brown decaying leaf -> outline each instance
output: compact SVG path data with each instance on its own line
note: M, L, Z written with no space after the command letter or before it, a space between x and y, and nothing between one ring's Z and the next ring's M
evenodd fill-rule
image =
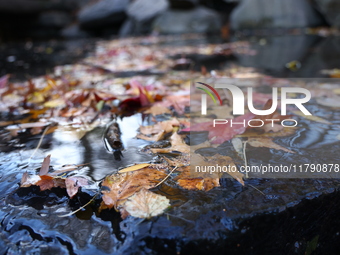
M192 154L191 157L191 163L195 165L204 166L215 166L216 164L220 166L230 166L230 168L226 169L231 171L226 171L225 173L229 175L239 182L243 185L244 185L244 181L243 180L244 174L243 174L238 171L233 172L232 169L237 169L237 168L233 161L231 157L227 156L218 155L218 154L211 157L204 157L199 154ZM213 173L206 172L200 173L191 173L191 178L192 176L197 177L195 176L205 177L220 178L223 176L224 172L221 173L217 172Z
M139 134L135 137L141 139L148 141L156 141L154 142L162 140L165 134L165 131L162 131L157 134L151 136L147 136L143 134Z
M50 164L50 159L51 155L49 155L45 157L42 163L42 165L40 169L39 174L40 176L45 175L48 173Z
M221 166L230 166L232 170L233 169L237 169L237 168L232 158L228 156L214 155L216 156L211 157L207 157L207 158L211 164L216 164L216 163ZM234 171L227 171L229 172L225 172L228 174L244 186L244 181L243 179L245 175L238 171L232 172Z
M48 172L50 164L50 155L44 158L39 174L40 175L28 175L27 171L23 175L21 181L21 187L28 187L32 185L39 186L41 191L48 190L54 187L66 188L68 194L71 199L75 194L77 194L79 187L83 186L88 185L88 180L82 177L78 176L74 176L63 178L56 176L52 176L57 174L57 172L49 174L48 176ZM71 169L75 171L75 168Z
M61 178L55 178L48 175L43 175L39 177L42 179L35 183L35 185L39 186L41 191L48 190L54 187L66 188L65 181L65 179Z
M157 115L164 114L166 113L171 114L171 111L166 107L158 105L153 105L153 106L149 108L149 109L144 112L144 113L149 114L151 114L155 116Z
M201 190L208 191L216 187L220 186L219 182L219 178L209 178L211 177L203 178L192 178L190 172L190 166L185 166L187 167L182 167L177 170L182 172L181 173L181 174L176 177L175 179L179 185L183 188L190 190Z
M150 126L140 126L140 133L136 137L140 139L143 139L149 141L158 141L162 140L165 134L174 130L174 128L180 126L180 122L175 118L165 121L159 122L154 125Z
M82 177L73 176L65 179L65 184L67 192L70 198L72 198L78 193L79 187L88 185L88 180Z
M148 135L157 134L164 131L164 132L169 133L167 132L172 132L174 127L179 126L180 126L180 122L175 118L173 118L170 120L158 122L154 125L150 126L140 126L140 132L145 135Z
M180 156L174 158L169 159L171 158L163 157L163 158L167 163L170 166L179 167L186 166L190 164L190 156L189 154L185 154Z
M295 153L295 152L288 149L279 145L274 142L273 142L272 138L264 137L260 137L262 138L249 138L248 143L250 145L254 147L263 147L272 148L278 150L280 150L291 153Z
M164 196L156 194L144 188L141 189L141 190L130 197L128 199L122 207L132 216L140 218L148 218L162 214L170 205L169 200Z
M185 143L180 135L175 132L176 133L173 133L170 139L171 145L171 147L169 148L157 149L154 148L150 149L153 153L168 153L172 151L178 151L184 153L189 153L190 151L190 146L189 146Z
M129 172L121 174L114 174L106 177L102 183L103 202L110 208L114 207L116 209L125 202L126 199L143 188L149 189L157 185L160 181L166 177L165 171L161 171L154 169L150 168L146 168L141 170L133 172Z

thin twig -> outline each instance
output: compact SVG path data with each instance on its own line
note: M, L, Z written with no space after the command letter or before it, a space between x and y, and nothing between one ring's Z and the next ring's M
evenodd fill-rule
M263 195L265 196L265 193L260 190L254 186L250 184L248 184L249 186L253 188L259 192Z
M250 177L248 176L247 165L246 148L246 145L248 141L245 141L243 147L243 153L245 165L246 173L246 178Z
M29 160L31 160L31 159L35 154L40 147L42 143L43 139L47 132L49 128L49 126L47 126L43 133L42 134L42 135L37 146L34 151L32 155L30 156Z
M169 174L160 182L154 187L158 187L160 185L173 173L178 167L176 166L175 168L171 170Z
M93 202L95 198L96 198L99 193L100 192L97 192L88 203L87 203L76 210L67 214L63 215L59 215L58 217L67 217L72 215L83 209L92 202Z
M184 218L171 214L167 213L164 213L168 216L174 217L180 219L189 223L195 224L195 222L191 220L188 220Z

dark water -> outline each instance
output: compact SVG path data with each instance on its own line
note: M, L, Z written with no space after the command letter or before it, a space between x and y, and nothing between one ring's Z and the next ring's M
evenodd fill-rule
M117 212L105 210L98 214L99 199L79 213L65 218L57 217L78 208L90 200L96 190L96 184L92 189L84 190L71 200L67 198L65 190L54 188L50 191L41 192L35 187L19 189L19 184L23 172L36 173L47 153L52 155L51 165L56 167L66 164L91 163L79 171L80 175L90 176L95 183L120 168L138 162L149 162L153 157L139 151L147 142L135 139L136 129L143 121L139 114L119 120L123 132L122 140L125 150L121 161L116 161L103 145L102 138L104 127L100 127L91 131L79 141L66 132L56 131L52 136L46 137L45 145L29 160L35 147L34 142L30 148L0 154L0 254L201 254L214 253L223 255L227 251L231 254L304 254L315 247L317 254L333 254L340 249L339 237L340 221L338 215L340 206L339 179L248 179L244 187L232 179L221 179L221 186L208 192L179 189L171 180L153 191L168 197L173 207L164 215L147 220L143 220L130 217L123 221ZM259 44L259 39L249 39L258 51L256 56L235 55L235 59L222 59L218 66L227 66L236 63L246 66L254 66L268 73L284 77L321 77L320 69L337 67L339 50L337 44L338 38L318 38L306 36L281 36L274 38L267 38ZM275 139L278 144L298 152L294 155L271 149L249 147L248 160L252 165L270 161L275 162L310 162L317 159L321 162L339 161L338 153L340 146L336 139L339 133L340 116L338 110L325 107L316 107L315 102L310 102L309 109L319 116L331 121L334 125L328 125L299 118L300 130L290 137ZM2 63L2 72L18 72L17 79L21 79L26 71L22 72L7 61ZM302 65L295 73L285 67L286 61L299 60ZM202 57L191 57L200 66ZM29 67L26 72L34 71ZM41 61L36 65L41 68ZM50 61L52 67L56 62ZM18 53L17 60L22 56ZM52 53L53 58L59 58ZM36 72L40 74L46 71Z

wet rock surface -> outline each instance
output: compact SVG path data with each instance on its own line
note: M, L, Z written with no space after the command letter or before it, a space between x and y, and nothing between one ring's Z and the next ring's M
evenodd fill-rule
M101 198L97 199L83 210L69 217L59 217L84 205L94 194L96 190L84 190L71 200L66 195L65 190L58 188L42 192L35 186L19 189L19 184L22 173L27 170L31 173L38 169L44 156L41 151L31 162L27 161L33 150L27 150L1 154L0 170L1 174L0 198L1 216L0 234L1 238L0 247L8 254L28 253L35 252L42 254L56 253L61 254L137 254L205 254L213 251L219 255L227 251L232 254L263 252L281 254L302 254L311 247L314 239L318 238L316 251L332 253L340 245L334 240L338 239L340 222L337 218L340 194L340 179L247 179L244 187L233 179L220 179L221 186L207 192L184 190L178 187L170 180L152 191L170 198L172 207L161 216L146 220L130 217L124 220L120 219L120 214L112 210L97 211ZM127 128L140 119L138 115L119 122L122 128L122 141L127 148L121 161L117 162L110 153L106 152L100 138L104 129L96 129L88 133L80 143L63 137L63 133L56 132L50 146L44 152L54 155L51 165L65 164L65 159L75 164L90 162L85 174L98 181L131 161L148 161L153 158L137 149L144 147L146 143L135 139ZM261 154L257 148L250 149L247 156L252 165L264 160L282 158L281 152L267 149ZM313 150L317 155L310 150L301 153L310 161L314 158L323 157L330 153L327 149L329 144L322 144ZM332 151L338 152L340 144L332 144ZM297 150L299 146L299 140L290 145ZM259 159L259 154L267 156Z
M187 11L174 9L166 11L157 18L153 24L153 30L163 34L188 33L215 33L219 31L221 27L221 21L220 17L218 13L214 11L204 7L198 7Z
M340 9L340 2L335 0L315 0L316 5L319 11L323 14L325 18L329 23L331 25L338 28L340 27L340 17L339 13Z
M80 11L78 15L78 19L81 27L87 29L101 28L101 29L105 26L115 24L121 24L124 20L126 16L125 11L128 5L128 1L124 0L125 1L111 0L104 0L87 6Z
M294 0L283 1L277 0L270 1L262 0L245 0L234 10L231 16L231 25L233 29L260 28L269 28L278 27L282 28L303 27L313 27L322 25L322 19L307 1L303 0L294 1Z

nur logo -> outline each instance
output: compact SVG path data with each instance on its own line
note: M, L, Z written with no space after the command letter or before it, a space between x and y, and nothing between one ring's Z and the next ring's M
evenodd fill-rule
M216 84L214 88L210 85L200 82L196 82L201 85L199 87L195 87L206 93L201 95L201 114L206 116L207 112L207 94L211 97L215 104L217 104L216 98L212 95L211 91L213 92L219 101L219 104L222 105L222 101L220 96L216 90L216 88L228 89L231 93L233 100L233 115L244 115L244 107L245 97L243 91L235 85L220 84ZM311 95L310 91L304 88L292 87L281 87L281 115L287 115L287 105L292 104L296 106L304 115L313 115L302 105L311 99ZM278 105L278 88L273 86L272 91L272 105L270 109L262 110L255 109L253 102L253 88L249 87L247 89L247 105L250 112L256 115L269 115L273 113L277 109ZM305 98L287 98L287 95L290 93L298 94L297 93L305 95Z
M202 115L206 115L207 113L207 95L208 94L213 101L217 106L217 102L215 98L209 90L207 90L209 89L214 93L218 99L219 100L219 104L222 106L223 104L219 94L218 93L213 87L207 84L201 82L197 82L197 83L202 85L206 87L205 89L204 87L196 87L199 89L205 92L208 93L206 94L202 94L201 97L201 113Z

